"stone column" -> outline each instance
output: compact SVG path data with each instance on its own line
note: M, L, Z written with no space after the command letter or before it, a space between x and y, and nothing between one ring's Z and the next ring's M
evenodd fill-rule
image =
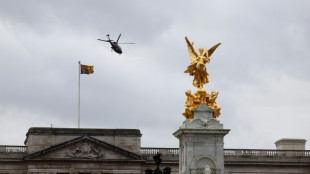
M212 118L213 110L209 108L206 104L202 104L192 112L194 112L193 119L184 121L183 124L173 135L179 139L179 174L202 174L206 173L219 174L224 174L224 136L231 130L227 129L223 129L223 125L217 120ZM207 172L210 170L211 168L211 172Z

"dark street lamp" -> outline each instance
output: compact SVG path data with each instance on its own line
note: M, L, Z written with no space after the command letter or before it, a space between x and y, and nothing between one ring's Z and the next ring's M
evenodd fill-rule
M163 170L163 172L159 167L160 163L161 165L162 160L162 156L159 152L158 154L153 156L154 162L155 162L157 167L156 168L153 173L153 170L149 168L145 170L145 174L170 174L171 172L171 168L169 167L165 167Z

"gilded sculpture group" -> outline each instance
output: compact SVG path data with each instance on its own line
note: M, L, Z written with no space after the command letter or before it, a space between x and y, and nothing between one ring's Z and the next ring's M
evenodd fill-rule
M190 57L191 63L188 67L185 73L189 73L189 75L194 76L193 85L198 88L197 89L196 93L192 94L190 90L187 90L185 93L187 97L184 104L186 108L185 109L182 114L186 117L187 120L193 119L193 110L197 108L198 106L202 104L206 104L209 108L213 110L213 118L215 118L219 117L220 113L220 107L216 101L217 95L218 97L218 92L214 91L213 91L209 95L203 87L203 85L209 82L209 76L206 70L206 63L210 62L210 57L215 50L220 44L220 43L214 46L210 49L209 50L205 48L206 49L200 48L199 51L199 55L196 51L193 46L194 43L191 43L187 37L185 37L187 43L189 55Z

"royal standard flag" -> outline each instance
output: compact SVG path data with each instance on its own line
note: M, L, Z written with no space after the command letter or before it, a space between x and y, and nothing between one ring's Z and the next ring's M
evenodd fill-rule
M90 74L94 73L94 69L93 71L94 67L95 66L91 66L85 65L80 64L81 68L80 66L81 70L81 74Z

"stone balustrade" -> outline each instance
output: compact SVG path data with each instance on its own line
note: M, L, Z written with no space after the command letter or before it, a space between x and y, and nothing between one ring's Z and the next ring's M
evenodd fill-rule
M141 156L148 160L153 160L153 156L157 154L157 153L161 153L163 155L162 157L164 161L171 160L177 162L178 162L179 158L179 148L141 148L140 150Z
M251 156L255 157L262 156L274 157L278 156L297 157L310 157L310 151L308 150L275 150L257 149L225 149L224 152L224 156Z
M18 146L10 145L12 146L4 145L0 145L0 153L25 153L27 151L27 147L25 146Z
M238 156L254 156L252 157L265 156L271 157L278 156L297 157L310 157L310 150L278 150L258 149L224 149L224 156L226 157L233 156L237 157ZM158 153L162 153L164 155L178 155L179 153L179 149L177 148L141 148L141 155L145 156L148 155L154 155Z
M278 150L258 149L224 149L224 155L227 156L301 156L310 157L310 150ZM141 155L154 155L158 153L160 153L164 155L178 155L179 153L179 148L141 148L140 153L141 151ZM0 152L3 153L5 152L10 153L23 153L27 151L27 147L25 146L16 146L0 145Z
M167 155L178 155L179 153L179 148L141 148L141 151L140 151L142 155L154 155L158 153L159 153Z
M257 149L224 149L224 156L230 157L235 156L235 157L242 156L246 156L261 157L265 156L270 157L282 156L293 157L310 157L310 150L279 150ZM142 156L151 156L160 153L166 156L178 156L179 154L179 148L141 148L140 152ZM0 145L0 153L24 153L28 150L26 146Z

